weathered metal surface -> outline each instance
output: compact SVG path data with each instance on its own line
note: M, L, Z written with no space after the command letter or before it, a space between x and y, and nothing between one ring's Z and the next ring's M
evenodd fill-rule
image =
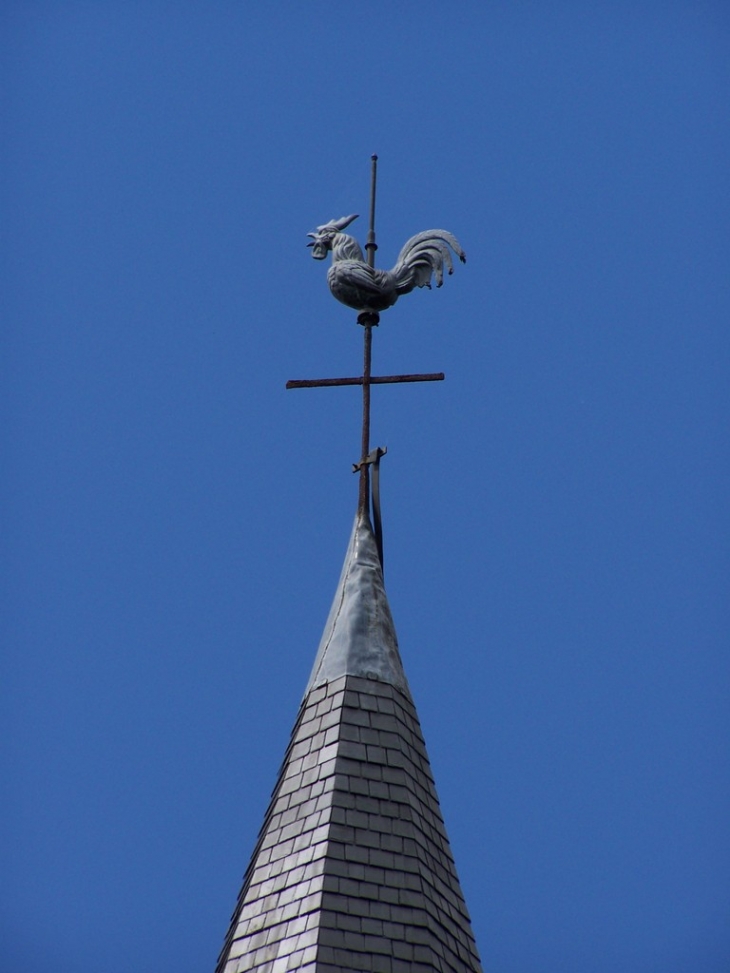
M395 630L385 590L378 548L367 516L357 515L338 586L315 660L307 691L343 675L353 675L369 678L377 678L407 692L407 682L400 658Z

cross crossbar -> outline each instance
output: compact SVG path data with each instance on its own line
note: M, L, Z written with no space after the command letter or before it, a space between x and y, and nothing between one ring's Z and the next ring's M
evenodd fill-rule
M364 376L342 378L301 380L291 380L286 383L286 389L302 388L327 387L362 385L364 381ZM445 377L444 372L432 373L386 376L370 376L369 380L370 384L389 384L434 381L442 381Z

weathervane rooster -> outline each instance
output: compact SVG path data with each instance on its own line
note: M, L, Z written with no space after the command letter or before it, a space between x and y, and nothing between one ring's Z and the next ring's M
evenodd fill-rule
M361 312L379 313L395 304L399 296L409 293L416 287L431 287L431 279L435 276L437 288L443 284L444 264L449 275L454 272L450 249L454 251L462 262L466 261L465 254L456 238L445 230L433 229L415 235L404 245L392 270L382 270L371 267L364 257L361 247L355 238L342 232L352 222L358 218L356 214L334 220L318 227L315 233L310 233L313 259L324 260L328 252L332 252L332 264L327 273L328 285L334 297L342 303Z

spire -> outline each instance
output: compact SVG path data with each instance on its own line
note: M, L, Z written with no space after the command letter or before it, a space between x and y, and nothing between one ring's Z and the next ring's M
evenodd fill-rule
M367 515L359 509L339 583L312 672L219 961L217 973L431 973L477 973L481 970L469 919L444 826L420 726L402 666L375 540Z

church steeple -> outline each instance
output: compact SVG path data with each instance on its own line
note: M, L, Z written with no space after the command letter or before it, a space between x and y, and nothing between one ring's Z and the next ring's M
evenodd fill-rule
M402 666L373 534L367 516L357 516L342 572L315 664L218 964L218 973L355 973L361 971L376 973L477 973L481 970L470 922L446 833L418 718Z
M358 510L341 577L291 738L218 963L219 973L481 973L470 922L443 822L420 726L403 668L383 580L378 468L383 449L369 450L371 384L442 379L443 374L371 377L372 328L379 324L379 312L393 304L397 296L442 277L444 264L451 270L450 246L464 260L458 241L444 230L427 231L408 240L392 272L374 270L374 216L376 160L373 156L367 260L335 261L328 277L334 295L360 311L358 321L364 328L364 367L362 377L289 382L288 388L361 384L363 391L363 421ZM352 216L320 226L314 237L314 256L320 258L333 249ZM369 518L371 470L374 532Z

